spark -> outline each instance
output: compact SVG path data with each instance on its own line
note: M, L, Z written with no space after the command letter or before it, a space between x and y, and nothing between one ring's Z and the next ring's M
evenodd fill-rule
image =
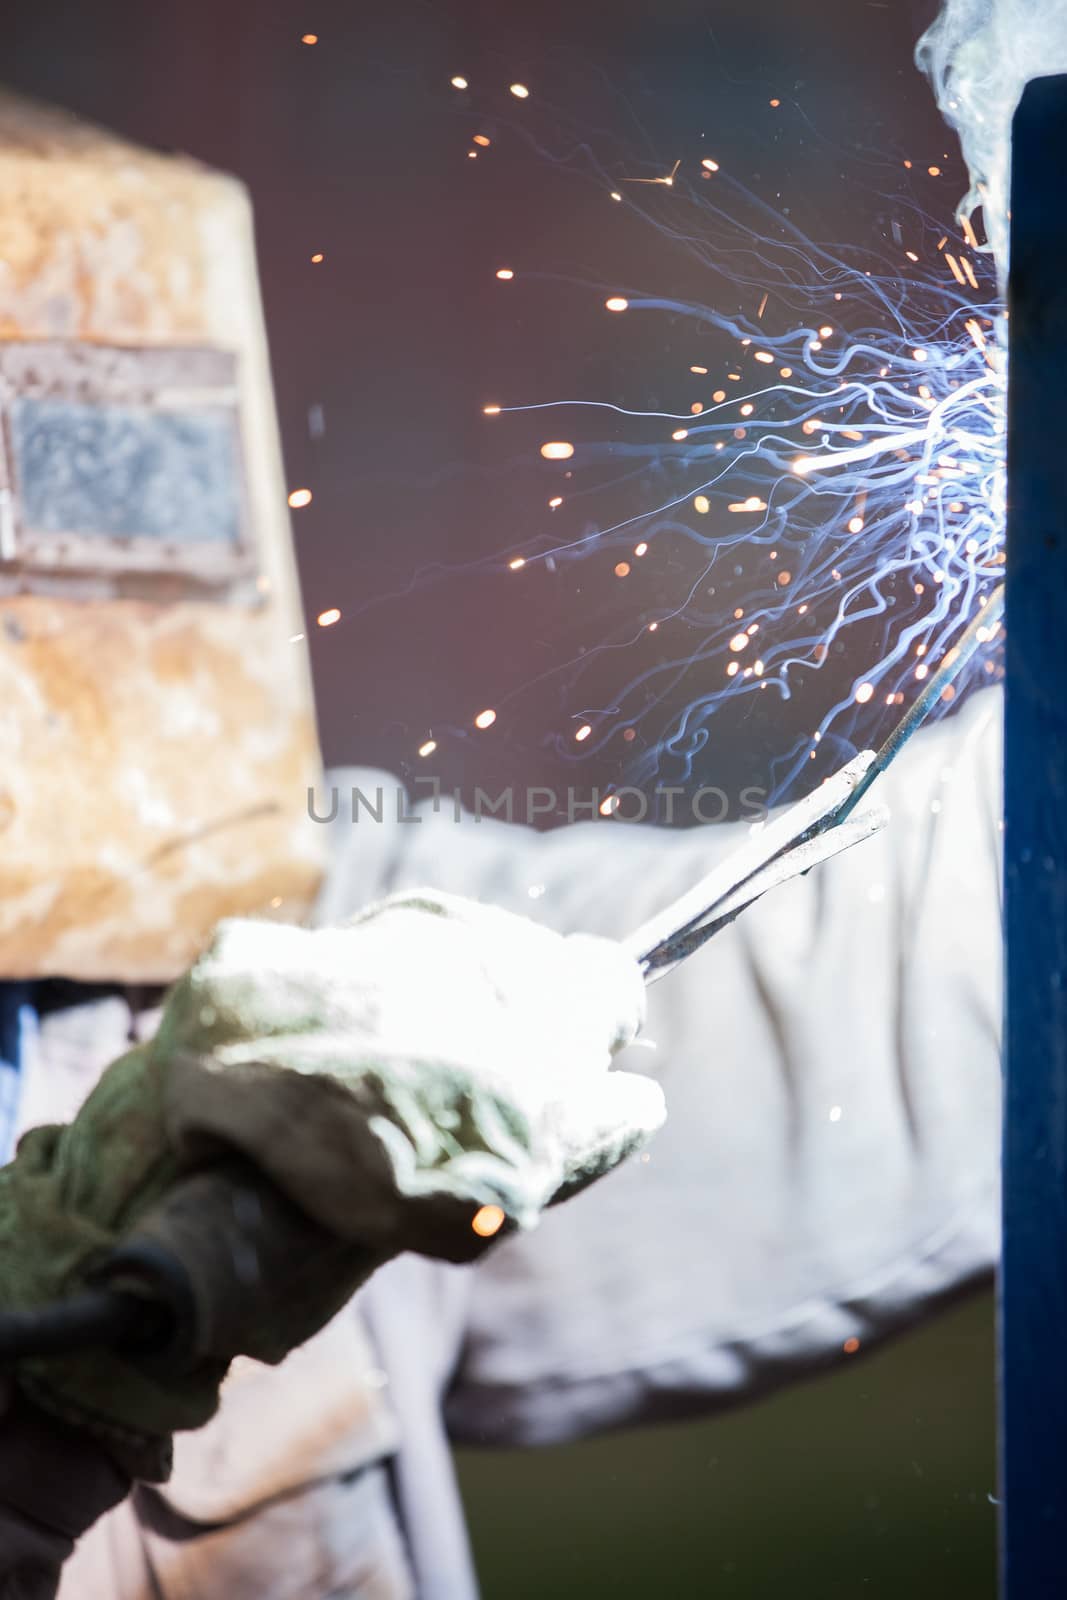
M584 739L552 735L575 761L637 724L644 734L625 781L702 777L713 717L757 688L785 700L805 696L804 744L778 761L776 794L813 779L808 758L876 738L877 718L910 703L998 576L1003 546L1005 372L992 279L969 224L909 239L901 222L881 255L823 249L766 207L732 182L727 190L680 182L681 156L667 173L624 181L644 186L630 213L732 286L726 306L687 302L650 285L592 285L605 309L665 318L670 349L693 349L692 377L715 375L701 399L641 411L605 400L552 398L506 406L509 416L558 409L563 417L604 415L604 433L584 429L567 513L553 520L553 532L506 565L544 563L549 571L607 553L599 584L578 584L583 611L607 602L603 578L632 576L630 563L656 545L657 560L640 576L677 584L676 597L657 589L655 620L624 618L567 664L569 693L581 682L583 703L612 709L588 722ZM852 629L870 655L844 688L823 665L840 655ZM605 683L629 642L666 624L657 651ZM571 462L576 444L535 432L525 443L548 461ZM648 497L621 517L612 510L625 481L641 483ZM686 156L705 178L721 171L717 159ZM733 605L742 583L747 610ZM762 320L773 295L776 317ZM654 251L643 270L657 272ZM603 171L590 172L604 193Z
M324 253L319 252L312 255L310 259L313 264L321 264L324 260Z
M312 491L307 488L299 488L291 492L288 496L288 505L293 509L299 509L305 507L311 503L313 498Z
M326 628L334 625L340 620L342 614L339 608L334 607L322 611L317 617L317 625L322 628Z
M478 713L474 719L474 725L480 730L485 730L491 727L495 722L497 718L497 714L495 710L488 708Z
M505 281L511 281L514 277L514 273L513 269L507 268L498 268L495 275L498 280Z
M429 739L419 746L417 755L421 758L427 758L437 750L437 743L434 739Z
M301 42L307 46L312 46L318 43L319 35L312 33L306 33L301 37Z
M627 178L622 181L633 184L651 184L672 187L681 164L681 159L675 161L674 165L669 174L648 178ZM707 170L717 170L713 164ZM708 166L706 160L703 165Z
M461 91L466 90L469 86L468 81L464 76L456 75L450 79L451 86L457 90Z
M517 82L509 85L509 92L517 99L524 100L529 97L530 91L526 85Z
M473 1231L480 1237L489 1238L499 1232L506 1219L504 1211L497 1205L486 1205L479 1208L472 1219L471 1226Z

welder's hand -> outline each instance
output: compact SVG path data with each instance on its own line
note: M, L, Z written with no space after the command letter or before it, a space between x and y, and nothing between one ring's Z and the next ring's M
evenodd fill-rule
M408 1248L462 1260L474 1252L470 1218L481 1205L496 1205L519 1226L531 1225L543 1207L604 1173L660 1125L665 1111L659 1086L644 1076L607 1070L613 1053L636 1035L644 1013L644 987L638 966L618 945L589 935L565 937L508 912L441 894L417 893L388 899L345 927L320 930L238 921L221 924L212 946L170 996L155 1046L171 1061L167 1131L180 1150L210 1134L245 1152L318 1221L339 1235L394 1252Z
M511 914L444 896L422 893L386 900L346 927L314 931L268 923L224 922L207 952L170 993L156 1038L112 1065L70 1127L33 1130L0 1178L0 1305L34 1306L79 1289L109 1254L142 1237L178 1257L193 1282L208 1333L197 1364L175 1376L105 1350L23 1363L19 1378L36 1400L71 1421L88 1421L137 1476L166 1471L161 1452L171 1430L199 1426L211 1415L229 1358L239 1353L274 1362L325 1323L378 1264L404 1250L471 1260L504 1223L529 1226L544 1207L605 1173L663 1121L663 1095L650 1079L608 1069L611 1055L638 1031L645 999L639 969L621 948L601 939L561 936ZM250 1290L235 1303L231 1284L243 1251L229 1248L224 1228L235 1217L253 1238Z

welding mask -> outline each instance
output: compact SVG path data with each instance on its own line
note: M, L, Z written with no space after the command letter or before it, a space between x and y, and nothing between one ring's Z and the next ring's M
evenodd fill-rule
M247 196L238 182L183 159L143 151L64 115L2 95L0 102L0 978L62 975L85 980L168 982L189 963L220 916L240 912L299 918L319 883L318 832L307 819L306 790L317 774L316 738Z

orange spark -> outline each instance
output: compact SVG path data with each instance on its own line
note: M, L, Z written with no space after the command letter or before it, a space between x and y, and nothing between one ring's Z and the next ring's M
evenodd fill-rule
M485 1205L478 1209L473 1218L471 1224L472 1229L478 1236L487 1238L495 1235L503 1225L505 1220L505 1212L497 1205Z

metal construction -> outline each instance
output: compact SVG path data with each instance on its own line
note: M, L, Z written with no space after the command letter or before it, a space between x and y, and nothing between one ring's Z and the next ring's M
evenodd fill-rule
M1000 1294L1002 1560L1004 1600L1043 1600L1067 1594L1067 978L1067 506L1067 455L1059 424L1067 330L1067 220L1061 200L1067 187L1067 76L1031 82L1015 115L1010 298L1009 483L1005 764L1006 1062L1003 1259Z

